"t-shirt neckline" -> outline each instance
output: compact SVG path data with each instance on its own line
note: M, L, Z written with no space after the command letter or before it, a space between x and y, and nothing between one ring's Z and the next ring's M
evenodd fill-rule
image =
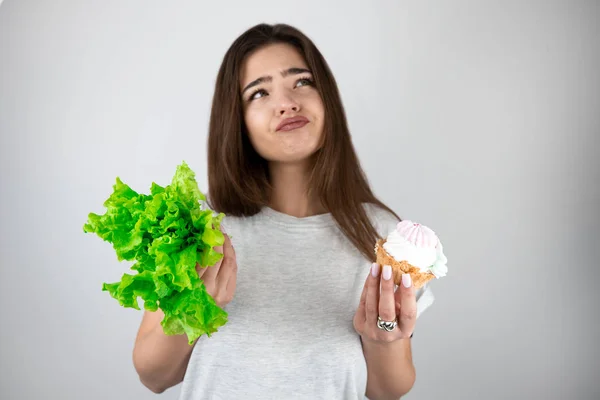
M304 217L297 217L277 211L268 206L263 206L261 213L263 215L271 221L279 225L290 227L326 227L335 225L335 220L330 212Z

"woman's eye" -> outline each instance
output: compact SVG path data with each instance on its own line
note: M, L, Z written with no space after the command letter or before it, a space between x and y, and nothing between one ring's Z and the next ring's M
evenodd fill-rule
M263 96L258 96L256 95L262 94L266 94L266 92L262 89L256 91L250 96L249 100L254 100L259 98Z
M303 84L299 86L313 85L312 84L312 80L311 80L308 78L303 78L298 80L297 85L302 83Z

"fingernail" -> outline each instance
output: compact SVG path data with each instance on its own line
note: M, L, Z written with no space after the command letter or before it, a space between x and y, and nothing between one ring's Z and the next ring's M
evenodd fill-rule
M402 277L402 283L404 287L408 288L411 286L412 282L410 274L403 274Z
M382 275L384 280L390 280L392 275L392 269L390 265L385 265L383 269L383 273Z
M371 269L371 273L373 277L377 277L379 273L379 265L377 263L373 263Z

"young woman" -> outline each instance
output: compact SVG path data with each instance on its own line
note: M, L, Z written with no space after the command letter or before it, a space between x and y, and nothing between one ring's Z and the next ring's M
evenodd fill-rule
M227 51L217 77L209 129L208 148L209 198L212 209L226 214L222 227L226 235L223 260L215 266L198 270L210 294L228 313L228 323L211 337L202 336L190 347L185 336L165 336L160 325L162 312L145 313L135 344L133 362L143 384L158 394L183 381L180 399L365 399L396 399L410 391L416 376L411 353L411 338L418 315L434 301L429 287L414 290L408 274L396 291L390 267L373 264L376 239L387 235L401 219L373 195L355 154L336 82L323 56L308 37L289 25L258 25L243 33ZM390 331L380 328L378 317L396 326Z

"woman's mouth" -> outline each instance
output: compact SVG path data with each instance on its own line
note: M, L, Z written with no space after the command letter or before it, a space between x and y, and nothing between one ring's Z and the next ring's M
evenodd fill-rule
M294 118L289 118L284 120L278 125L276 130L279 131L289 131L297 129L302 127L309 123L308 119L304 117L292 117Z

